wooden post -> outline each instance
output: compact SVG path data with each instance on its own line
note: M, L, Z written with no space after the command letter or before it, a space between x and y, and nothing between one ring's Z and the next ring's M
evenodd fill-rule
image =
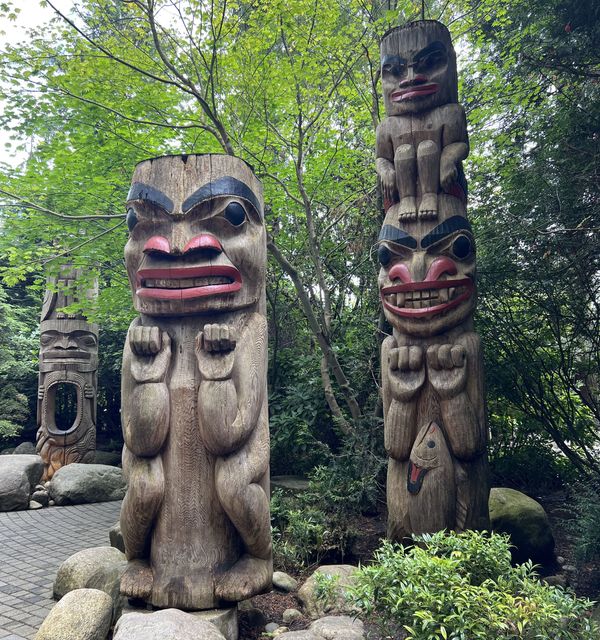
M137 165L128 199L127 221L131 233L124 255L135 306L140 315L131 324L124 349L122 380L123 467L129 484L121 513L121 524L129 566L121 581L122 594L157 606L185 609L209 609L248 598L271 587L272 567L269 503L269 441L266 382L267 330L265 295L266 243L261 185L247 164L235 157L209 154L160 157Z
M389 517L388 536L397 541L416 533L489 527L487 462L486 449L488 433L483 385L482 352L479 338L473 331L473 313L476 302L474 237L466 215L466 184L461 162L469 155L465 113L457 98L456 59L447 27L435 21L419 21L387 32L381 42L381 75L386 116L377 129L376 168L382 186L386 214L378 242L380 299L393 332L383 341L381 357L386 449L389 455L387 495Z
M68 306L83 299L94 299L97 294L97 285L90 290L82 291L80 286L82 271L65 265L58 276L48 278L48 285L42 308L40 329L39 376L37 419L37 450L46 465L43 480L49 480L59 468L72 462L89 463L94 461L96 442L96 406L98 351L98 328L96 324L89 323L82 314L62 310Z

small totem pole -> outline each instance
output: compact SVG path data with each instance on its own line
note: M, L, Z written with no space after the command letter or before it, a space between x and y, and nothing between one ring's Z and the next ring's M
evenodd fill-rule
M269 443L266 380L267 352L267 325L265 310L266 234L263 218L262 187L250 168L241 160L227 155L162 156L137 165L128 199L127 223L131 234L124 255L135 308L140 314L129 329L124 351L122 377L123 468L129 483L121 514L121 526L129 565L121 581L121 593L159 607L175 607L188 610L208 609L249 598L271 586L272 564L269 506Z
M83 272L66 265L57 277L49 277L42 309L40 329L39 376L37 421L37 450L46 465L43 480L49 480L60 467L73 462L90 463L94 461L96 441L96 401L98 354L98 328L96 324L89 323L83 315L64 312L63 308L83 299L92 300L97 296L97 287L82 292L79 285Z
M384 313L394 332L383 341L381 357L386 449L389 455L387 490L389 537L397 541L416 533L488 527L487 430L480 338L474 333L472 317L476 302L474 238L466 214L466 184L461 164L468 154L468 141L464 109L458 104L456 58L447 28L436 21L418 21L385 33L381 45L381 74L386 117L377 128L376 167L384 195L385 218L378 242L378 255L381 266L378 282Z

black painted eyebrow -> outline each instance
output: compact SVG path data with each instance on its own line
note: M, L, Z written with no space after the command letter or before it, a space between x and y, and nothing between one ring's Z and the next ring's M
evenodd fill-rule
M395 65L401 66L405 65L407 61L401 57L397 55L385 55L381 62L382 69L386 65L390 65L394 66Z
M424 249L436 243L452 233L459 230L467 230L471 232L471 227L467 219L458 215L456 215L449 218L436 227L421 239L421 247Z
M138 200L143 200L151 202L165 210L169 214L173 213L174 207L174 203L162 192L152 186L137 182L132 184L127 197L127 201Z
M387 241L402 245L412 249L417 249L417 243L416 239L404 231L391 225L384 225L382 228L378 238L378 242Z
M216 196L235 196L247 201L253 206L262 219L262 213L259 201L254 192L243 182L231 176L225 176L206 184L189 196L182 204L182 211L185 213L199 204Z
M425 57L434 52L439 51L447 52L446 46L440 41L436 41L431 43L425 47L414 56L414 61L417 61Z

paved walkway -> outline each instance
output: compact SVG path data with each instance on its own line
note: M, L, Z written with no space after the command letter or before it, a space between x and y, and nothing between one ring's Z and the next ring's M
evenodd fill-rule
M108 502L65 507L53 507L36 510L0 513L0 640L32 640L37 630L53 605L52 586L58 568L65 559L83 548L109 545L108 530L118 520L121 502Z

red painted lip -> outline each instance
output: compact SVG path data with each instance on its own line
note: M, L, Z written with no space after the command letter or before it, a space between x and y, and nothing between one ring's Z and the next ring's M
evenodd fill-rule
M197 267L190 267L143 269L137 272L137 283L136 294L139 298L166 300L179 300L192 299L223 294L233 293L241 289L242 280L240 272L234 266L224 265L208 265ZM200 278L208 276L218 276L230 278L233 282L226 284L215 284L185 288L154 288L144 286L144 281L150 279L157 279L166 280Z
M457 280L443 280L416 282L407 283L385 287L380 290L380 297L383 305L387 310L396 315L409 318L419 318L428 317L439 314L456 307L472 295L474 288L474 281L468 278ZM457 288L460 287L466 287L466 291L461 294L456 298L447 302L433 306L418 309L410 308L401 308L391 304L385 300L385 295L394 293L425 290L448 288Z
M435 93L438 89L438 84L434 83L412 86L407 88L395 91L390 96L392 102L399 102L425 96Z

